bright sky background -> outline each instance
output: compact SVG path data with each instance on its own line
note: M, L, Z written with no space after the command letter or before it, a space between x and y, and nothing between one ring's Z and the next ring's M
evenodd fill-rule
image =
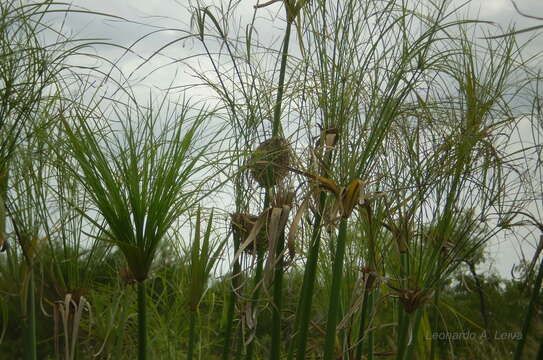
M72 5L94 11L119 16L132 21L147 24L130 23L84 14L70 14L65 23L64 30L78 37L100 38L126 46L133 44L137 39L153 30L153 25L173 30L159 32L141 41L132 49L139 55L148 56L165 44L178 38L182 33L177 29L187 29L191 21L190 13L187 9L191 4L195 4L196 0L75 0ZM472 0L459 13L466 13L471 18L494 22L497 26L487 28L490 35L502 34L498 26L506 29L513 24L519 29L541 24L543 22L523 17L516 12L510 0ZM258 23L260 40L279 43L282 33L283 21L279 20L274 23L261 19ZM516 0L520 10L531 15L543 17L543 0ZM181 58L201 49L194 49L192 41L185 41L172 46L169 53L177 58ZM157 71L147 82L156 86L168 86L172 80L171 67L165 71ZM238 14L243 21L248 21L253 13L253 6L258 0L241 0ZM120 64L124 72L128 73L141 63L141 59L131 56L126 56ZM526 55L532 55L543 49L543 36L538 36L525 50ZM262 14L278 14L283 18L282 6L278 3L261 10ZM112 59L121 52L111 47L99 47L100 55ZM145 74L159 65L166 63L165 59L157 59L138 71L138 74ZM521 44L536 34L532 32L518 35L518 40ZM229 0L205 0L201 2L208 4L213 3L227 6ZM452 0L449 8L452 9L469 1ZM194 60L191 64L195 66L203 66Z
M101 38L114 43L128 46L144 35L152 31L154 25L172 30L159 32L144 39L133 47L134 52L143 57L147 57L162 46L184 35L179 29L187 29L191 21L190 14L187 10L190 0L169 1L165 0L75 0L72 5L94 11L115 15L134 22L130 23L86 14L70 14L65 20L64 31L77 38ZM140 84L141 95L148 94L148 87L167 88L173 81L177 84L188 84L195 80L189 75L188 68L180 68L174 80L173 66L167 67L156 71L142 81L142 76L175 59L183 58L201 51L192 41L188 40L179 42L169 48L167 54L173 58L158 57L138 71L133 78L133 83ZM542 24L543 22L523 17L516 12L510 0L473 0L462 11L472 18L493 22L505 29L513 25L520 29ZM518 262L520 248L517 242L512 239L491 242L489 249L496 262L492 264L502 276L508 276L514 263ZM283 22L278 20L274 23L263 19L259 22L259 32L261 39L279 44ZM543 0L518 0L517 4L522 12L535 16L543 17ZM124 56L122 61L117 63L127 75L143 61L136 56ZM113 47L95 46L95 53L114 61L123 52ZM525 56L530 56L543 51L543 36L539 36L525 48ZM250 19L256 0L241 0L242 12L238 14L242 20ZM191 59L186 62L196 68L202 69L209 68L209 64L202 60ZM533 32L518 35L518 40L521 44L537 34ZM498 35L502 33L498 26L489 26L487 30L489 35ZM528 258L533 252L533 246L525 243L522 248ZM277 12L280 5L276 4L266 9L273 14ZM193 91L197 95L205 96L208 90L198 89ZM465 3L465 1L453 0L450 8ZM221 2L225 6L229 1L225 0ZM221 4L220 0L216 0L215 4Z

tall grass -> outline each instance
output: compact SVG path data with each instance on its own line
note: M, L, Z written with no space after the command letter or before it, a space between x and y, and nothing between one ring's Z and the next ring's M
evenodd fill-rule
M501 207L503 196L502 158L494 142L486 140L513 122L507 111L505 87L516 68L517 54L514 42L510 39L502 44L486 43L488 69L476 63L472 41L465 36L465 27L472 21L452 20L444 3L410 9L403 3L391 1L381 4L372 3L316 1L301 8L303 15L297 20L298 54L290 57L292 72L286 105L297 112L289 118L303 125L291 132L299 147L307 147L312 163L299 165L295 173L304 174L299 184L309 179L321 189L306 191L314 196L324 196L323 190L331 192L329 204L322 200L311 221L315 228L295 322L296 346L290 346L289 357L304 358L313 296L312 285L316 281L321 225L347 227L349 219L337 220L337 210L362 206L361 215L373 230L359 241L370 248L362 263L383 278L390 274L399 281L390 283L397 295L397 359L413 357L416 339L412 334L418 332L426 303L439 293L440 284L458 267L458 260L481 246L497 232L495 228L476 229L471 219L464 229L457 229L463 218L454 213L458 207L477 212L474 218L486 220L490 208ZM245 48L239 47L235 39L229 39L217 20L209 29L217 31L219 43L224 44L233 72L221 72L219 64L213 63L218 84L202 75L202 79L216 89L231 117L234 128L246 137L255 132L253 109L267 109L270 93L264 85L260 91L254 85L261 79L254 69L261 65L250 51L261 46L253 36L254 21L249 24ZM335 244L326 251L337 251L335 256L325 255L331 263L322 276L331 276L326 337L324 355L328 358L339 356L336 341L344 346L348 343L347 332L337 332L337 322L351 311L361 314L375 310L363 308L345 309L346 304L358 304L341 290L346 231L331 231L329 239ZM327 131L335 131L339 139L331 152L323 146ZM430 245L423 229L434 223L441 236ZM312 148L309 135L318 125L321 130L321 148ZM482 208L473 209L475 196L467 196L468 190L486 200ZM397 251L376 242L391 238ZM451 80L459 82L460 98L449 85ZM457 116L463 118L462 132L456 133ZM240 93L239 101L229 96L231 87ZM281 82L285 69L281 60L277 73ZM278 125L275 115L270 129L273 134ZM373 341L369 340L368 357L372 357ZM260 267L256 266L256 284L260 279ZM287 14L285 29L289 34L290 22ZM350 184L365 184L358 191ZM475 165L476 152L483 164ZM199 31L208 49L203 33L201 20ZM241 113L248 114L245 121L238 119ZM279 86L276 93L282 97L283 88ZM287 11L292 2L285 2Z
M0 243L4 249L8 246L8 231L13 235L19 248L13 247L8 255L14 267L21 266L20 287L22 312L25 324L24 347L25 359L37 359L38 353L36 315L38 304L36 282L36 261L42 241L43 227L40 218L39 211L47 206L44 196L45 180L32 174L44 172L46 161L43 155L43 141L34 140L50 128L51 117L49 113L54 111L59 94L57 87L65 75L65 65L68 58L80 51L84 44L69 41L64 38L46 42L47 34L51 35L51 30L44 19L46 13L50 8L51 3L47 1L29 4L20 0L0 3L0 166L2 195L0 197ZM20 251L24 258L14 254Z
M171 227L197 200L203 183L192 186L192 176L202 168L201 161L212 144L196 145L196 139L207 116L201 109L191 116L189 104L185 102L180 105L179 112L174 115L175 129L168 124L158 124L160 110L167 105L163 100L156 110L151 103L145 113L136 108L134 114L128 106L118 125L120 129L113 128L112 123L101 121L101 117L92 124L87 121L95 115L82 108L73 108L73 118L62 113L63 129L67 137L67 152L76 159L79 166L66 168L84 185L96 209L103 218L103 223L85 212L81 212L104 236L105 240L119 247L127 262L129 269L137 282L138 302L138 359L147 359L147 326L145 281L148 277L159 243Z
M478 262L486 245L516 216L523 216L528 199L519 193L525 184L517 175L526 169L527 146L511 156L518 113L511 99L535 95L525 90L534 82L514 38L476 40L472 32L486 24L456 18L460 10L447 8L446 2L287 0L254 3L252 17L242 24L238 17L246 3L230 2L214 6L199 1L191 5L193 29L179 29L183 35L152 52L141 64L168 55L178 41L191 41L210 71L192 68L199 85L214 93L203 107L183 96L177 103L170 88L160 99L141 102L127 81L103 80L120 90L111 98L81 82L82 94L68 85L47 103L29 88L28 105L13 105L13 92L5 80L0 100L9 122L0 123L3 138L0 168L0 245L17 238L18 249L8 248L6 261L0 263L3 284L21 282L2 291L20 291L22 314L28 315L25 338L31 349L26 358L38 358L39 341L56 349L56 357L193 358L199 357L293 359L374 359L383 354L401 360L437 358L440 344L426 335L453 324L441 324L442 313L457 311L444 299L462 264ZM45 322L41 309L53 309L53 337L36 336L38 325ZM267 13L277 30L275 42L259 27ZM13 81L23 78L16 63L5 62ZM26 4L9 10L47 12ZM12 54L7 41L1 54ZM60 338L64 338L64 355L60 355ZM38 109L43 121L32 120ZM532 297L539 293L539 276ZM31 75L40 71L28 66ZM108 62L119 72L118 63Z

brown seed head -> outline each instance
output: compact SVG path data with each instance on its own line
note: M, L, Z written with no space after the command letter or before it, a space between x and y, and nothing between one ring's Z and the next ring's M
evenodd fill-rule
M431 297L432 293L424 290L414 288L416 289L403 289L399 291L399 299L407 313L411 313L426 304Z
M240 243L244 243L247 239L258 219L258 216L253 215L245 213L234 213L230 215L231 217L231 226L234 233L240 237ZM266 229L264 225L260 230L254 241L248 245L244 250L249 253L254 253L256 249L254 242L256 242L256 246L262 250L266 250L261 247L267 247L267 240Z
M250 157L248 166L251 170L251 174L257 183L264 188L269 188L276 185L285 178L288 173L287 165L288 167L290 164L290 147L287 141L283 138L275 136L265 141L260 144Z
M119 276L125 285L132 285L136 283L136 279L133 273L129 267L127 266L123 266L119 271Z

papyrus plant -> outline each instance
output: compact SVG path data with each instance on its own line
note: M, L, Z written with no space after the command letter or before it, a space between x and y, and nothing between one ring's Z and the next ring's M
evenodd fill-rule
M17 220L11 216L11 224L8 219L10 212L6 203L10 189L8 177L11 168L19 165L12 162L12 158L22 144L28 145L28 141L43 124L39 118L43 109L51 99L50 95L55 93L55 87L64 68L64 63L67 57L76 52L80 45L76 45L64 38L60 40L56 36L52 42L47 42L45 33L51 29L43 18L50 3L49 1L29 3L21 1L1 1L0 6L0 165L1 183L0 208L0 246L5 246L6 232L13 233L14 227L9 225L19 225L18 240L27 243L32 241L26 237L27 241L23 240L23 233L33 233L31 229L23 229L28 223L20 223L23 216L19 213ZM26 260L28 267L25 285L28 285L23 298L28 302L24 313L28 315L25 336L25 359L33 359L37 358L34 307L34 297L35 293L32 263L33 254L28 250ZM14 210L25 209L31 204L18 203L11 211L12 216ZM25 186L32 181L28 179ZM32 226L38 226L33 222ZM26 210L27 215L31 212Z
M289 359L305 359L324 343L324 356L328 359L349 356L375 358L373 336L379 326L374 320L383 302L394 302L393 345L391 351L399 360L413 356L418 318L417 309L422 309L457 264L457 255L469 250L467 239L479 233L474 226L456 227L463 220L453 211L455 206L471 209L474 203L463 197L460 189L476 192L495 205L500 199L488 195L494 190L500 190L499 159L480 155L491 154L497 129L506 123L508 108L503 91L506 78L511 74L511 42L497 48L488 48L491 78L472 73L473 49L469 48L471 40L464 42L465 25L476 21L453 19L445 1L413 5L400 1L332 1L318 0L308 2L272 1L259 3L256 8L287 10L286 23L280 14L273 19L287 28L281 53L276 46L265 44L256 30L257 16L247 22L244 35L234 34L231 29L237 3L222 7L199 7L194 18L198 37L213 68L210 72L198 72L199 78L213 90L223 105L234 135L230 150L248 152L264 139L278 134L288 140L294 154L290 172L301 176L292 182L314 202L303 202L310 209L300 222L308 231L298 246L299 257L291 264L303 266L304 276L291 334L288 338ZM256 261L256 271L249 272L253 285L247 297L254 306L240 312L239 323L250 322L249 335L239 341L237 357L250 359L259 353L274 357L283 350L276 346L255 348L256 320L259 284L265 284L261 257ZM260 189L240 174L234 185L236 214L265 213L277 189ZM423 229L439 223L440 232L458 239L455 250L443 261L441 247L424 243ZM352 263L360 265L377 283L361 293L348 289L355 278ZM233 291L226 324L224 358L229 356L236 297ZM326 321L318 324L324 333L309 339L312 322L312 308L323 304L319 309L328 315ZM299 30L297 43L291 40L289 54L285 50L291 24ZM269 334L273 345L278 343L277 318ZM304 4L294 20L288 15L294 3ZM281 315L281 304L275 300L270 303L273 316ZM324 296L316 297L313 288L324 283ZM243 246L238 239L233 253L241 255ZM354 235L350 230L353 224L365 228ZM239 256L234 263L234 277L239 274ZM461 137L459 124L473 136ZM450 85L457 81L462 84L460 93ZM486 231L479 240L487 240L494 232ZM490 125L484 122L495 116L501 119ZM214 50L213 38L220 46L217 54ZM359 330L352 331L347 324L354 324ZM355 252L363 256L353 261ZM258 223L264 227L264 216Z
M192 207L201 194L203 181L197 182L194 174L210 165L204 161L213 142L208 139L202 143L202 126L209 114L203 110L192 109L186 99L172 112L165 113L161 111L168 109L166 97L156 108L151 102L145 110L133 109L126 103L122 111L117 108L113 112L117 118L110 120L96 109L88 111L80 107L61 114L63 131L66 137L66 151L77 161L78 167L66 167L83 185L99 216L95 217L92 212L84 212L87 219L103 233L105 238L119 248L124 255L130 270L137 281L138 295L138 359L146 359L147 338L145 281L148 277L159 244L166 233L186 211Z
M215 240L211 238L213 230L212 225L214 216L212 211L207 222L207 225L202 235L202 223L201 210L199 207L196 213L196 217L193 240L186 252L186 257L190 260L188 282L188 295L189 327L188 350L187 359L194 359L194 351L198 337L197 330L200 304L205 294L214 269L225 244L225 239L219 243Z
M230 120L235 132L239 132L245 138L255 138L257 126L263 125L263 118L259 120L255 117L265 114L271 117L271 138L263 142L251 158L264 162L264 166L252 166L253 175L257 175L255 180L265 189L261 202L263 210L260 219L282 219L277 223L286 224L290 207L287 209L282 206L274 208L272 204L284 189L284 184L279 185L275 178L282 169L270 164L270 153L276 152L285 155L286 151L278 151L277 147L267 150L268 156L258 153L265 149L267 144L279 143L287 147L282 121L282 110L286 87L286 78L292 26L307 2L306 0L273 0L262 4L256 3L254 8L259 9L280 2L285 11L286 22L281 50L276 53L279 65L277 82L272 81L273 91L264 88L257 88L253 80L245 78L246 74L240 73L239 68L242 62L235 53L234 46L227 37L226 30L208 8L203 6L196 9L194 19L198 30L198 34L214 66L220 85L215 87L230 113ZM265 271L267 278L273 278L272 322L270 359L279 359L281 352L281 319L282 303L281 299L283 278L284 226L279 226L280 231L271 231L278 234L267 239L270 244L266 271L263 270L265 253L262 248L257 248L257 261L251 297L250 308L254 308L254 313L258 314L261 284L267 283L262 278ZM221 41L225 45L236 72L234 78L227 78L216 65L207 45L206 32L206 22L210 23L213 30L218 34ZM241 104L236 104L236 100L230 97L227 86L232 80L239 83L243 97ZM245 359L250 360L254 357L256 326L251 328L250 339L247 344ZM231 335L231 321L226 326L223 356L228 359ZM235 185L236 196L243 196L243 185L239 181ZM244 65L251 65L251 44L247 44L247 61ZM230 301L228 317L231 319L233 315L235 296ZM241 119L237 107L249 114L249 119ZM246 152L250 150L246 147L250 142L244 141L246 148L236 149ZM240 212L239 202L236 198L236 212ZM254 30L251 26L248 31L249 38ZM253 82L251 85L245 86L246 81ZM235 253L240 253L237 244ZM270 102L264 104L263 98ZM268 211L273 215L268 217ZM238 261L236 257L236 269ZM256 320L250 322L256 324ZM251 99L254 94L255 100Z

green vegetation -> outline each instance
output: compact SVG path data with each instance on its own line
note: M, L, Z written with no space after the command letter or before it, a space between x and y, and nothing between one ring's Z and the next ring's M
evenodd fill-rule
M244 0L217 7L196 0L186 10L192 14L190 28L155 28L132 44L114 44L98 40L70 38L63 24L72 16L98 17L124 23L129 19L52 2L0 1L0 358L12 359L329 359L543 359L541 302L543 231L541 216L543 111L539 72L534 70L537 58L525 59L514 29L501 36L489 36L490 24L462 18L462 11L440 1L279 0L253 4L254 17L237 17L248 9ZM136 76L159 58L169 58L166 68L186 64L195 75L182 85L150 90L143 100ZM490 267L495 242L509 243L518 240L524 248L535 242L536 253L516 266L511 279L500 278ZM130 74L123 73L122 58L109 58L95 49L106 45L127 54L135 54L139 62ZM164 30L176 38L142 57L137 54L138 46ZM170 49L185 40L202 53L172 59ZM272 21L278 42L272 41L260 22ZM208 69L189 64L195 59L209 65ZM199 97L192 92L202 88L211 96Z

